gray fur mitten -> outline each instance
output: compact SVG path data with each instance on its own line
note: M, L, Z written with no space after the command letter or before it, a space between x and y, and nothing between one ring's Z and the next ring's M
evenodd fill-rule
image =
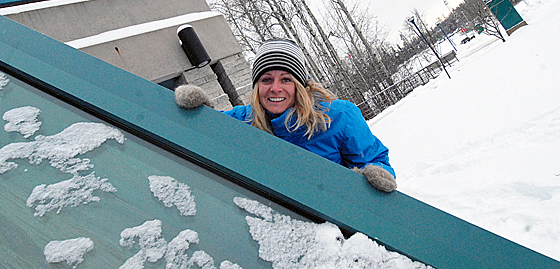
M391 173L381 167L376 165L369 164L361 169L356 167L351 169L352 171L359 173L365 176L368 182L374 187L379 190L386 192L391 192L397 189L397 185L396 180Z
M182 107L187 109L191 109L199 107L203 105L209 106L209 107L213 108L214 104L208 95L199 87L192 85L181 85L175 89L175 99L177 104Z

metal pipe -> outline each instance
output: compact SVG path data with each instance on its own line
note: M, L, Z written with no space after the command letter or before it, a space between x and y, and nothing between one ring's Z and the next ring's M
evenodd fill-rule
M433 52L436 56L441 64L448 77L451 79L451 78L448 72L445 67L445 65L442 60L439 56L438 54L425 37L417 25L414 20L414 17L410 17L408 20L408 22L412 23L415 27L428 46Z
M437 25L440 30L441 30L445 37L449 42L452 46L455 51L457 51L456 47L455 46L451 40L449 38L445 32L440 25L440 23L435 24Z

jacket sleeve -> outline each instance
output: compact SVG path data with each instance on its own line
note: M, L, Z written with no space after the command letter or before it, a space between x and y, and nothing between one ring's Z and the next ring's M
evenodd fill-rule
M247 119L249 116L251 112L251 109L249 105L244 105L246 106L237 106L233 107L233 109L226 111L221 111L221 112L234 118L243 121L247 121Z
M357 106L352 104L347 107L345 115L341 120L345 123L342 136L343 141L340 149L342 158L342 164L350 169L355 167L362 168L369 164L380 166L396 177L394 169L390 166L389 162L388 149L377 137L373 135L370 129Z

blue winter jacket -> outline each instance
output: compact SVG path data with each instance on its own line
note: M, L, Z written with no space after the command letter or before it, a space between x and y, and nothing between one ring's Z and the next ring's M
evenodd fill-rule
M285 122L291 108L278 117L271 120L274 135L282 139L346 167L351 168L357 167L362 169L366 164L371 164L379 166L390 172L395 177L395 172L389 163L388 152L388 148L384 146L380 140L372 134L358 107L349 101L341 100L336 100L331 102L322 102L319 104L328 109L324 112L330 117L332 121L329 128L325 131L315 134L309 139L304 135L307 130L305 126L291 131L286 126ZM247 121L251 111L251 107L247 105L245 106L235 106L231 111L224 111L224 113L239 120ZM295 120L294 115L288 125L291 126Z

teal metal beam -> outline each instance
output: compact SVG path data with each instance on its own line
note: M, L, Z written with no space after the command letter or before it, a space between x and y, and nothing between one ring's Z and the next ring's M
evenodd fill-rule
M6 18L0 15L0 67L13 75L39 86L59 98L188 159L205 168L225 176L235 182L311 216L318 220L325 220L333 223L350 233L358 231L378 240L389 248L438 268L560 268L559 262L480 228L399 192L387 194L373 189L362 176L284 141L206 107L188 111L175 106L173 92L74 49Z
M0 0L0 7L16 5L28 3L41 1L43 0Z

